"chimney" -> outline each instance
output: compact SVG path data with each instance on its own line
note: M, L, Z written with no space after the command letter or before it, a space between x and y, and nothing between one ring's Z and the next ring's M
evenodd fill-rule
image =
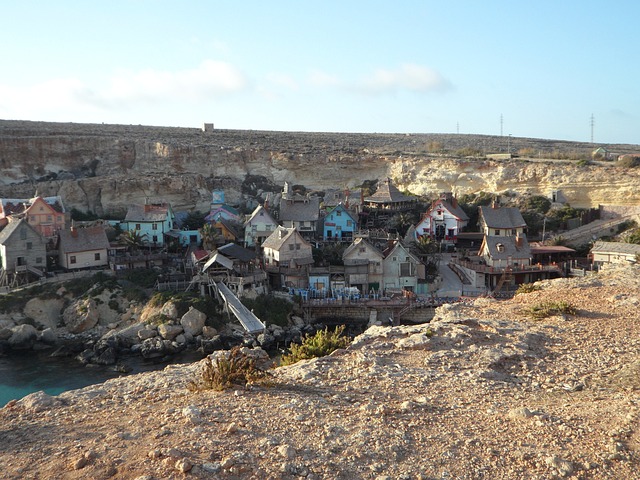
M457 208L458 206L458 202L456 197L454 195L452 198L452 204L453 208Z
M78 236L78 232L74 224L72 222L71 228L70 226L71 235L73 238L77 238Z

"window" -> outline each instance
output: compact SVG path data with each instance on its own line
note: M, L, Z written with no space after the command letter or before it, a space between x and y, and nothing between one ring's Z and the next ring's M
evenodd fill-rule
M512 235L516 235L517 233L516 229L512 229L511 232Z
M60 223L62 222L62 216L57 216L57 222Z
M47 215L47 221L51 222L53 220L52 215Z
M76 256L71 255L69 260L70 264L76 264Z
M500 235L500 231L501 230L497 229L494 231L494 235L498 236Z
M500 252L504 252L505 248L505 246L501 243L497 243L496 246L497 251Z
M101 254L99 253L95 253L94 255L94 259L95 261L99 261L101 258Z
M159 242L158 241L158 237L159 236L155 235L152 237L152 241L155 243Z
M406 277L415 275L414 274L414 266L412 263L408 262L404 262L400 264L400 276Z
M22 228L20 231L20 239L22 240L26 240L27 236L27 232L26 228Z
M300 244L296 244L296 250L300 250Z
M339 217L343 214L341 213L343 212L339 211L335 213L337 214L336 215Z
M135 225L135 230L140 230L141 228L141 223L140 225L139 223Z
M42 264L43 262L43 261L42 257L36 257L36 264Z
M157 230L158 228L156 227L158 227L156 223L153 223L152 226L152 230Z
M347 220L347 226L350 227L351 227L353 223L352 220Z
M33 243L31 242L27 242L26 245L27 250L32 250L33 246Z
M294 250L294 246L293 244L289 244L289 250L292 251Z

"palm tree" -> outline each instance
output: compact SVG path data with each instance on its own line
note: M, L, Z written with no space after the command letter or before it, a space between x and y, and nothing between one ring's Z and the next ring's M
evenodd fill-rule
M122 233L119 238L124 243L128 246L131 251L136 251L143 246L146 240L147 234L141 235L138 230L127 230Z

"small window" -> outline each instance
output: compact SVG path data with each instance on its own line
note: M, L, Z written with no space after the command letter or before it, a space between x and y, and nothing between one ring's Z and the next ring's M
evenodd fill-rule
M42 264L43 262L43 258L41 257L36 257L36 264Z
M94 259L95 261L99 261L101 258L101 254L99 253L95 253L94 255Z
M53 220L52 215L47 215L47 221L51 222Z
M296 244L296 250L300 250L300 244Z
M336 211L336 214L339 218L342 214L342 212L338 211L337 213Z
M352 220L347 220L347 226L350 227L354 224L353 223Z
M496 236L500 236L500 231L501 230L497 229L494 231L494 235Z
M152 226L152 230L157 230L158 228L157 229L158 225L155 223L153 223Z
M20 231L20 239L22 240L26 240L27 236L27 232L26 228L22 228Z
M289 250L292 251L294 250L294 245L292 244L289 245Z
M141 224L137 223L139 224L136 224L135 229L136 230L140 230L141 228Z
M496 244L496 246L497 252L504 252L505 249L504 244L500 243Z
M159 242L158 241L158 236L154 235L152 238L152 241L155 243Z
M517 233L516 229L512 229L511 231L512 235L516 235Z
M33 246L33 243L31 242L27 242L26 245L27 250L32 250Z
M76 256L70 256L70 264L76 264Z
M59 224L60 223L62 222L62 216L57 216L57 220Z

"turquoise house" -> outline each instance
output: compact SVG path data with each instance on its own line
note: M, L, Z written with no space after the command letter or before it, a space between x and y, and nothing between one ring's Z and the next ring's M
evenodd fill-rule
M165 245L165 235L171 231L175 225L175 217L170 205L166 203L160 203L156 204L130 205L124 220L121 224L123 228L128 231L135 231L140 235L144 244L149 246L162 247Z
M324 219L323 234L324 240L330 241L332 240L350 242L353 240L353 235L357 228L357 221L350 212L342 203L340 203L332 209L328 211Z

